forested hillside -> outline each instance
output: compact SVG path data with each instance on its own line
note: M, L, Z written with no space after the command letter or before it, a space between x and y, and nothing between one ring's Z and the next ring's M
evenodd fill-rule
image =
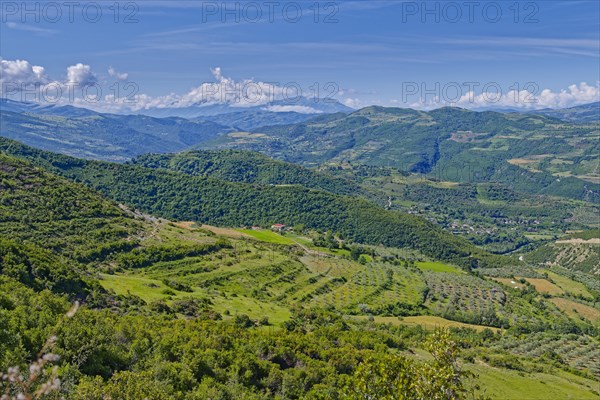
M240 151L191 151L173 154L146 154L135 158L129 163L149 168L160 168L195 176L208 177L232 182L253 183L267 185L300 185L308 188L317 189L343 195L368 195L358 184L347 180L333 177L325 173L320 173L297 165L274 160L259 153Z
M389 108L372 106L356 111L348 115L327 115L297 124L259 128L248 134L231 133L202 144L203 148L229 148L259 151L275 158L311 166L329 163L350 163L393 167L403 170L421 173L446 181L465 182L498 182L527 193L546 194L597 201L600 190L598 183L598 166L595 160L600 152L597 137L599 127L595 121L584 124L573 124L541 115L505 114L494 112L477 112L447 107L426 112L409 109Z
M267 185L244 184L137 166L81 160L37 150L3 139L1 148L15 155L26 157L38 165L47 167L73 180L85 183L115 200L155 215L178 220L189 220L218 225L233 226L270 225L276 223L284 223L288 225L303 224L310 228L337 232L344 238L362 243L415 248L432 257L452 261L469 268L481 265L510 264L511 260L487 254L465 241L452 236L425 219L403 213L385 210L365 200L294 186L275 187Z
M512 393L542 393L548 389L560 397L574 394L583 399L596 399L597 352L595 290L557 273L551 277L566 293L547 296L538 287L544 279L530 279L531 269L519 269L528 276L524 291L504 287L503 268L480 268L499 277L494 279L422 258L436 244L455 251L438 254L461 264L473 247L442 232L421 218L384 210L358 199L305 188L236 183L141 166L86 161L40 151L4 139L1 148L19 157L0 152L0 370L7 372L0 388L7 396L42 391L68 399L145 398L150 399L263 398L314 399L378 398L388 393L408 393L415 398L435 398L448 389L448 376L452 376L453 399L483 398L484 393L501 399L507 390L493 381L499 377L513 382ZM247 231L202 226L188 222L175 223L129 211L102 197L95 189L136 201L162 215L183 210L212 210L211 219L227 221L239 217L202 203L209 200L254 216L271 217L261 207L299 213L299 204L274 200L283 190L288 199L300 199L305 211L327 221L321 209L339 218L356 217L368 227L356 230L367 237L382 229L382 240L404 240L416 250L342 243L339 236L310 231L283 236L267 231ZM525 337L542 350L532 351L514 344ZM424 328L441 323L452 329L433 333ZM184 203L175 203L170 193L177 191ZM479 251L471 253L485 261L490 257ZM579 308L582 314L572 314L565 305ZM581 339L567 345L573 333ZM412 246L427 236L431 241ZM482 265L500 267L502 262Z
M576 215L569 212L572 200L545 202L497 185L453 185L433 180L414 184L413 176L396 169L330 167L340 178L242 151L195 151L181 154L145 155L125 164L83 160L39 150L0 138L0 311L4 339L0 349L0 367L5 371L17 365L24 371L41 364L45 372L38 378L28 375L30 387L39 388L43 379L62 379L55 391L71 399L103 399L109 396L156 399L173 398L356 398L412 390L418 398L434 397L450 372L455 378L457 399L481 396L480 383L493 398L504 398L506 387L492 383L499 376L513 384L514 395L530 392L532 398L550 388L555 395L595 399L599 356L597 345L599 287L588 264L594 262L594 231L573 234L561 242L528 254L524 261L490 254L417 215L385 209L367 200L372 193L390 196L389 208L411 209L407 201L430 204L430 215L452 215L468 222L465 215L452 214L452 203L464 203L461 212L480 215L480 222L510 215L539 220L537 225L551 232L575 226L574 218L586 218L582 201ZM224 229L254 225L268 227L275 222L294 226L295 232L284 236L265 230ZM442 324L452 329L432 336L425 328ZM35 361L40 349L52 354L47 361ZM19 393L17 386L4 384L3 390ZM75 299L83 307L67 312ZM576 258L576 269L563 267ZM561 246L575 246L573 252L563 251ZM410 390L398 375L413 383ZM423 377L436 384L421 385ZM172 223L156 217L188 222ZM442 352L451 358L434 358Z

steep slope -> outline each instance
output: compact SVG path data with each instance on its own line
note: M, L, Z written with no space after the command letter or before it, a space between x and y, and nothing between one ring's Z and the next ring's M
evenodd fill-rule
M60 173L68 178L82 182L100 191L109 197L147 212L170 219L189 220L228 226L281 223L291 225L303 223L310 228L339 232L345 238L364 243L415 248L432 257L452 261L466 267L476 266L480 263L490 264L511 262L505 258L489 255L463 240L455 237L425 219L403 213L385 210L365 200L309 189L299 186L276 186L238 183L137 166L75 159L69 157L37 150L3 139L0 143L0 149L31 160L35 163Z
M594 275L600 275L600 229L591 230L576 232L570 234L544 246L527 255L527 261L545 266L559 266L574 271L580 271Z
M35 167L30 163L0 152L0 273L11 277L37 290L45 289L73 295L84 295L90 287L89 282L82 275L81 264L102 259L112 252L130 249L136 243L130 237L143 229L141 223L128 216L113 202L105 199L89 189Z
M89 258L95 252L100 250L96 246L101 245L110 251L110 246L123 247L130 236L140 229L140 223L131 218L113 202L105 199L95 192L82 185L74 183L35 167L28 162L0 153L0 234L21 243L28 243L77 258Z
M256 152L226 150L222 151L194 151L171 154L146 154L135 158L129 163L148 168L160 168L196 176L209 177L234 182L252 183L274 185L300 185L308 188L321 190L344 195L354 195L359 194L367 196L367 192L358 185L348 180L333 177L323 172L318 172L293 164L275 160Z

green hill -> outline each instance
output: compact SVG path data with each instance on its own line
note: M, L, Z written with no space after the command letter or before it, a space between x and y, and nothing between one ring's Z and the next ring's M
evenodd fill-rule
M129 216L113 202L103 198L94 191L38 168L23 160L0 153L0 234L19 242L28 243L78 259L85 260L101 257L116 248L120 249L133 246L132 236L141 229L141 223Z
M0 149L28 159L37 164L94 188L110 198L154 215L177 220L188 220L225 226L269 225L275 223L283 223L288 225L303 224L310 228L338 232L342 237L361 243L414 248L434 258L451 261L466 267L475 267L480 264L510 263L509 259L490 255L461 239L455 237L423 218L398 212L385 210L363 199L336 195L328 192L312 190L299 186L278 186L237 183L133 165L125 165L94 161L87 161L33 149L11 141L0 140Z
M322 254L316 244L294 245L305 239L289 234L282 245L241 236L239 231L213 228L219 235L193 224L177 224L124 210L113 201L103 198L93 188L160 214L190 216L218 221L235 221L247 214L253 219L292 218L296 214L316 225L339 220L339 229L352 229L370 241L404 244L463 263L470 254L484 261L495 260L418 217L384 210L361 199L301 187L232 182L155 168L81 160L41 151L2 139L0 159L0 369L14 375L17 366L27 386L15 380L0 380L0 392L38 391L46 380L60 379L60 396L77 399L130 398L166 399L209 398L344 398L357 395L355 388L367 381L374 392L396 385L385 378L407 370L411 389L417 398L434 398L448 386L447 372L453 373L456 398L473 398L468 392L482 393L473 382L482 382L492 398L503 398L504 386L510 385L513 396L546 388L557 397L599 398L594 390L598 371L593 322L570 317L533 290L521 292L504 289L499 282L437 262L414 262L415 252L370 245L373 256L357 261L332 253ZM425 328L440 323L453 327L446 333L432 333ZM455 365L478 372L479 378L469 379ZM553 276L557 284L573 286L575 282ZM497 335L485 326L509 328ZM557 297L549 299L583 306L567 298ZM75 298L82 307L66 312ZM433 362L432 355L452 354ZM345 224L354 217L359 226ZM415 315L406 321L395 316ZM405 252L411 259L397 257Z
M356 164L396 167L403 170L427 174L444 181L467 182L497 182L526 193L546 194L597 201L600 191L596 159L600 151L597 139L598 125L593 123L585 124L574 124L541 115L507 114L492 112L477 112L447 107L427 112L413 110L372 106L350 114L320 117L297 124L260 128L249 134L231 133L201 144L203 148L228 148L258 151L275 158L310 166L332 163L350 162Z
M293 164L272 159L259 153L252 152L228 150L224 151L210 151L192 151L173 154L144 154L133 159L130 164L137 165L148 168L160 168L195 176L207 177L232 182L252 183L267 185L298 185L313 189L317 189L343 195L367 195L366 191L353 182L338 178Z
M143 230L142 224L130 217L113 202L105 199L90 189L47 172L23 160L0 153L0 273L11 277L37 290L48 289L58 293L82 296L89 291L90 285L82 267L84 263L101 260L113 252L131 249L137 242L131 237Z

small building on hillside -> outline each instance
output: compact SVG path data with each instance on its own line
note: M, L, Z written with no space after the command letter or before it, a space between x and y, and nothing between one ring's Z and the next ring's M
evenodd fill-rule
M286 225L282 224L273 224L271 227L272 230L275 231L280 232L286 229Z

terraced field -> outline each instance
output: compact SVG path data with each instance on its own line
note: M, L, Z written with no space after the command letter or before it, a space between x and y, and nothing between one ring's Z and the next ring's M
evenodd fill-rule
M547 293L553 295L561 295L565 293L562 289L551 282L545 279L533 278L525 278L525 280L535 287L536 290L541 293Z
M577 369L582 370L586 370L600 378L600 342L592 337L572 334L568 335L563 335L540 333L529 335L524 339L522 338L518 339L512 336L508 336L502 339L494 348L508 351L512 353L535 358L544 356L551 357L558 355L560 359Z
M435 312L443 314L451 312L450 310L472 314L494 313L503 311L503 305L506 300L506 296L501 287L490 282L477 277L464 274L426 272L424 275L429 291L427 303Z
M540 298L532 302L509 292L503 284L520 285L518 278L503 278L483 279L443 263L430 261L398 262L394 254L378 249L384 256L363 264L351 260L347 257L322 252L305 237L302 242L268 231L249 231L242 236L240 231L230 230L241 235L226 235L229 247L195 256L187 256L168 261L155 262L143 268L126 269L116 274L121 268L118 264L101 277L102 285L118 294L135 294L148 303L162 300L168 303L187 297L211 299L216 311L226 316L244 313L256 318L269 315L273 322L282 322L289 318L291 309L298 306L332 309L347 314L385 316L413 315L417 318L442 318L460 323L504 328L513 324L537 325L568 321L568 317L584 325L595 321L598 310L566 298ZM157 220L155 230L143 242L145 246L169 246L176 242L190 246L214 243L224 238L207 228L181 223L175 224ZM540 291L551 287L562 296L567 294L591 295L584 285L557 273L544 275L547 270L532 270L527 280L538 285ZM430 321L414 320L413 324L427 325Z
M366 313L393 313L396 305L416 307L423 303L426 286L418 271L382 263L370 263L365 265L346 259L332 256L302 247L295 242L293 246L289 245L290 239L269 231L247 231L248 235L254 234L254 238L229 238L232 247L203 255L153 263L142 269L129 270L119 274L104 274L101 281L104 287L118 294L135 294L147 302L162 300L171 301L188 296L215 299L215 309L235 313L256 314L257 310L248 310L271 304L286 310L295 305L332 308L355 314ZM150 242L154 246L163 242L170 243L174 236L183 235L187 243L216 241L202 229L195 229L189 226L158 223L156 231ZM179 287L187 290L172 290Z
M478 376L478 381L485 395L493 399L512 400L547 400L551 399L594 400L599 399L597 381L581 377L561 371L549 373L536 373L526 374L520 371L492 367L481 363L473 365L466 365L465 369L474 373Z
M539 272L547 274L550 279L560 288L565 292L572 295L577 296L582 296L589 299L594 298L590 292L584 284L580 283L551 271L543 270L539 270Z
M348 279L344 281L338 280L336 287L331 287L324 293L312 299L312 304L323 307L333 306L338 309L354 313L373 313L377 314L392 310L395 305L418 306L423 303L426 286L424 282L418 274L405 268L378 263L372 263L356 272Z

